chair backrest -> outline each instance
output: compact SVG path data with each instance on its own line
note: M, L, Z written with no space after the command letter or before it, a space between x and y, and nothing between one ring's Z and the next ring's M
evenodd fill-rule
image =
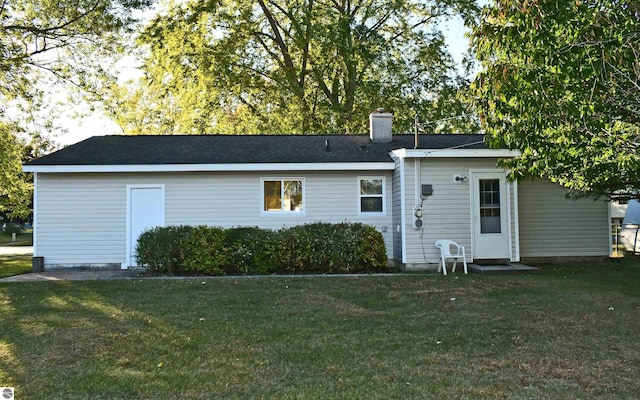
M463 247L451 240L446 239L442 239L435 242L435 246L442 250L444 257L454 257L461 256L461 251L459 250Z

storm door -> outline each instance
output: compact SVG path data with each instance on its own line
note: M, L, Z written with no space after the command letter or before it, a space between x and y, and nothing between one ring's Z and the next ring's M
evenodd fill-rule
M510 256L509 245L508 213L506 189L506 181L504 173L474 173L472 182L473 238L473 259L509 260Z

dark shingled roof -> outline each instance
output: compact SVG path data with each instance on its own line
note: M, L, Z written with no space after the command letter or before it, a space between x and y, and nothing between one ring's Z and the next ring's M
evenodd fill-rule
M120 136L114 135L93 137L27 163L27 165L107 165L170 164L223 164L266 163L332 163L355 162L391 162L389 154L392 150L405 148L414 149L414 135L394 135L391 143L372 143L368 135L181 135L159 136ZM450 148L481 149L488 148L482 143L483 135L420 135L420 149L443 149Z

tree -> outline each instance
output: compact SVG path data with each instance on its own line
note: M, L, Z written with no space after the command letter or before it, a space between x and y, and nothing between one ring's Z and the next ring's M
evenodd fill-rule
M6 124L0 122L0 156L0 213L8 216L10 220L21 219L27 219L31 213L31 197L33 186L27 174L22 172L22 161L26 146L12 133L12 129Z
M0 163L2 167L0 174L0 211L5 210L11 218L24 218L28 217L31 200L31 185L29 175L21 173L21 163L30 159L31 150L49 145L46 133L51 127L51 122L37 112L48 105L43 99L46 84L70 85L88 92L95 92L95 87L100 84L106 71L101 64L107 57L116 53L121 43L121 35L131 32L132 10L149 5L153 0L0 0Z
M88 80L104 70L99 63L105 60L95 56L97 51L104 55L115 51L121 42L121 35L129 33L133 21L132 10L148 6L154 0L0 0L0 95L4 100L19 98L33 102L40 88L33 83L50 76L59 81L69 82L87 89Z
M149 52L143 68L146 74L132 95L112 97L111 109L116 119L129 131L137 132L139 119L155 115L163 132L172 133L349 133L367 131L369 112L379 107L394 110L397 125L410 132L416 111L423 119L435 120L450 116L462 108L462 103L453 95L461 82L456 79L456 67L446 49L438 22L457 14L470 21L478 12L474 0L387 1L375 0L207 0L179 1L156 17L146 28L139 41L148 46Z
M546 177L578 193L596 196L640 196L640 46L640 2L624 0L581 0L568 2L544 0L515 1L497 0L484 11L483 21L472 33L472 45L483 67L472 86L473 99L491 144L521 150L522 157L505 163L515 177L540 176Z

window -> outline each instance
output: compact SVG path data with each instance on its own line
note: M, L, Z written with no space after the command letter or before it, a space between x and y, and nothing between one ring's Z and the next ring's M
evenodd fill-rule
M263 179L263 212L273 213L292 212L303 212L303 179Z
M480 179L479 183L480 209L480 225L482 234L501 233L500 196L500 181L497 179Z
M380 177L358 177L359 187L359 211L363 214L382 214L385 212L384 201L384 178Z

